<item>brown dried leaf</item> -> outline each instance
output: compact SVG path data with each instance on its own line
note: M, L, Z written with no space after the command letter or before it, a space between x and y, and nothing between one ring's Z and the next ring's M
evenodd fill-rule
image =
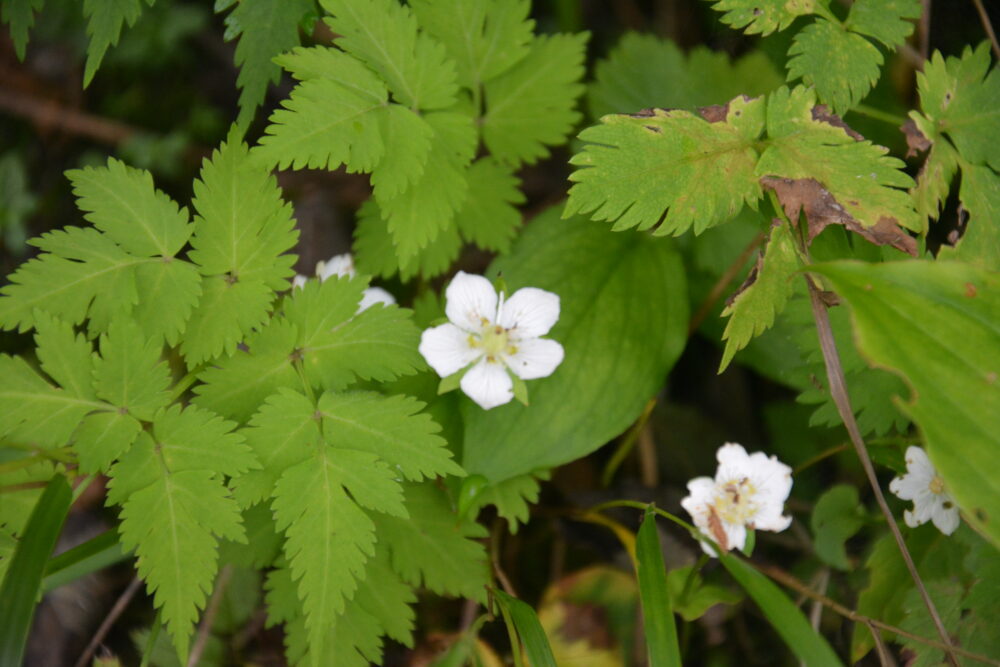
M920 130L912 119L907 119L900 129L905 136L908 148L906 156L908 158L913 157L922 152L926 151L931 147L932 143Z
M813 120L826 123L835 127L841 128L851 137L857 141L862 141L866 138L846 124L837 114L830 112L827 106L822 104L816 104L812 110L812 116Z

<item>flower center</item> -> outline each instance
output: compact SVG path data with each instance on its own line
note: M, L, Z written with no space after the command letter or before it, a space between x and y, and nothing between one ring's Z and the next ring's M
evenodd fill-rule
M944 482L940 477L935 475L930 482L928 487L931 492L937 495L944 493L945 489Z
M717 514L721 520L729 524L740 525L751 523L759 508L753 500L757 490L746 476L738 480L729 481L717 488L713 505Z
M510 345L507 330L500 326L486 321L480 334L472 337L471 343L473 347L478 347L482 349L488 361L493 362L500 360L502 352L513 353L513 346Z

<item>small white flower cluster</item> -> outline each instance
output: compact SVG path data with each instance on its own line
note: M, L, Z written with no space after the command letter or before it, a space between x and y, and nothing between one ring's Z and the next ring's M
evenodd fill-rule
M736 548L741 550L745 547L748 529L783 531L791 524L791 517L782 515L784 505L792 486L791 468L777 460L774 456L769 457L760 451L749 455L741 444L726 443L717 450L718 467L715 478L699 477L687 482L689 495L682 499L681 505L692 517L697 528L716 543L723 552ZM702 549L710 556L717 555L708 542L701 541Z
M485 410L510 402L514 395L512 373L523 381L550 376L563 360L564 350L557 341L540 338L550 331L560 316L560 301L557 294L529 286L518 290L506 300L485 277L459 271L446 290L446 312L449 322L426 330L422 334L419 350L427 362L441 378L445 378L466 369L460 383L461 390Z
M353 278L356 274L352 255L348 253L337 255L326 261L318 262L316 268L316 276L321 282L332 276ZM396 301L392 294L380 287L370 287L365 289L362 299L359 304L358 313L377 303L381 303L385 305L394 305ZM298 273L293 280L293 289L303 287L306 283L308 277Z
M914 509L904 511L904 522L911 527L917 527L930 520L944 535L951 535L957 528L960 522L959 509L953 498L947 491L944 483L926 454L920 447L909 446L905 455L907 474L893 479L889 487L892 492L901 499L914 501Z

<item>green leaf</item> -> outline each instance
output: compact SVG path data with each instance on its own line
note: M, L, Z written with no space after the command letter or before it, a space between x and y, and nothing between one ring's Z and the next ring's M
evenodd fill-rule
M613 230L654 228L654 234L680 234L692 228L697 233L734 217L746 203L753 205L761 197L761 188L754 170L758 157L754 144L764 126L764 100L739 97L727 104L725 121L712 123L688 111L655 109L630 116L620 115L606 116L600 125L585 129L579 137L589 143L570 160L580 168L569 177L573 182L564 216L587 212L596 220L615 221Z
M850 570L851 566L845 550L845 542L859 531L864 524L866 516L863 508L860 504L856 487L847 485L838 485L831 488L822 495L817 502L810 518L810 526L814 536L814 546L817 556L828 565L843 570Z
M722 564L757 604L773 628L782 638L795 655L805 664L811 667L842 667L841 663L827 641L814 629L798 607L773 583L762 574L740 559L727 554L722 554L719 559Z
M504 253L508 251L521 223L521 213L514 205L525 203L525 197L519 188L520 181L510 168L502 165L488 157L483 157L472 164L466 175L469 187L465 203L455 216L455 223L464 238L484 249Z
M43 371L70 394L77 397L88 399L96 399L94 388L93 364L95 357L92 346L82 334L76 334L70 325L42 311L37 311L34 315L36 329L35 340L37 356Z
M936 581L927 585L928 593L934 602L942 624L951 634L959 625L962 613L961 599L962 595L962 585L955 581ZM931 619L922 596L917 590L910 590L903 601L904 617L901 628L922 637L934 637L937 631L937 624ZM942 664L947 664L943 652L924 643L901 638L901 642L909 649L913 656L909 663L913 667L937 667Z
M902 374L915 398L900 405L921 429L929 457L968 519L996 544L1000 544L1000 521L995 514L1000 504L1000 482L990 470L1000 448L1000 386L997 382L1000 357L1000 284L993 274L956 262L913 261L869 265L854 261L823 264L816 271L827 277L852 310L855 334L860 350L873 362Z
M527 522L530 515L530 505L538 502L540 491L539 480L546 480L550 477L548 471L538 471L534 473L516 476L498 483L488 484L476 493L465 512L466 516L475 517L479 510L486 505L494 505L499 516L507 520L509 532L517 534L518 526ZM483 481L486 477L479 476Z
M127 555L121 550L117 530L112 529L106 531L51 558L46 562L42 590L47 593L90 574L125 560Z
M112 462L128 450L142 429L142 424L134 417L117 410L96 412L86 416L74 434L74 448L77 453L80 468L83 472L91 474L107 471Z
M337 37L334 44L363 61L381 76L399 102L414 109L441 109L451 106L455 101L457 91L455 65L447 56L444 46L418 31L418 25L409 7L400 5L396 0L321 0L321 4L332 16L325 20Z
M448 0L442 1L416 0L410 4L422 28L444 45L457 68L457 81L470 90L506 71L527 56L535 22L529 18L530 4L529 0Z
M372 171L371 180L377 201L388 201L418 184L431 158L432 143L435 138L435 127L422 116L398 104L389 104L378 111L379 128L386 152Z
M201 278L196 267L188 262L166 260L137 265L135 272L136 291L143 296L134 307L132 315L148 339L155 342L164 342L171 347L177 345L186 329L189 319L199 302L202 292Z
M123 25L126 24L131 27L142 13L142 0L83 0L83 13L87 21L87 33L90 39L87 51L87 58L83 80L84 89L88 86L97 70L108 47L117 44ZM155 0L146 0L146 4L151 6Z
M720 20L736 29L743 29L748 34L757 34L766 35L786 28L799 16L813 13L817 4L826 7L827 0L714 0L713 9L725 13Z
M405 506L409 515L408 519L387 515L376 515L379 540L389 547L393 569L408 583L415 586L424 586L437 593L475 599L481 601L485 599L485 586L488 581L485 548L475 540L486 536L486 530L474 521L457 517L444 493L430 482L419 484L405 484Z
M327 441L334 445L372 453L399 471L406 480L418 481L426 477L450 475L463 476L464 472L452 459L445 440L434 434L441 429L426 413L419 413L425 404L405 396L384 396L371 392L356 392L337 394L327 392L320 398L317 409L322 415L322 426Z
M241 281L233 283L221 276L208 276L202 280L202 296L187 325L187 331L181 343L181 350L189 366L223 355L232 355L243 338L266 323L274 295L271 288L259 281Z
M802 78L807 85L814 86L820 100L830 105L834 112L841 114L853 107L867 95L878 81L883 60L882 55L876 47L864 37L824 19L818 19L798 32L788 54L788 81Z
M5 0L0 6L0 20L10 25L11 38L14 44L16 54L20 62L24 60L28 37L28 33L34 23L34 12L38 11L44 6L44 0Z
M0 608L0 665L21 665L46 563L55 546L71 504L72 493L69 485L63 475L56 475L48 484L35 507L0 585L0 598L5 602Z
M954 147L935 131L932 123L914 110L910 114L919 132L932 142L932 146L917 176L917 184L911 191L919 215L925 220L938 218L949 194L950 186L958 168L960 159ZM925 233L927 223L925 222L921 232Z
M504 618L508 623L512 623L518 636L523 643L526 655L531 665L539 667L557 667L553 654L544 630L534 610L524 602L501 591L492 591L495 598L504 612Z
M717 585L704 583L703 578L697 571L692 572L693 566L685 566L671 570L667 574L667 585L674 611L688 622L694 621L702 617L712 607L719 604L734 605L743 599L740 593L732 589Z
M584 73L583 62L588 33L562 34L536 37L531 44L528 55L507 71L485 84L486 113L482 120L483 140L495 159L515 166L522 163L532 164L549 154L548 146L561 145L582 115L575 109L577 99L585 89L579 82Z
M240 111L237 123L245 128L253 118L256 108L263 102L268 84L279 82L281 69L272 60L281 53L299 45L299 24L305 14L313 10L314 0L241 0L225 20L228 38L239 37L235 52L235 63L239 70L237 85L241 90L239 103Z
M656 524L655 515L651 508L647 508L642 524L637 534L636 547L636 568L644 621L644 631L647 648L650 667L680 666L682 664L673 611L667 585L667 577Z
M97 396L139 419L151 422L154 413L169 402L170 371L161 358L160 346L144 337L136 324L129 320L120 320L112 323L107 333L100 337L100 357L94 360L94 384Z
M736 352L746 346L750 339L760 334L774 323L775 316L782 311L793 289L793 280L800 264L791 231L786 224L778 222L772 226L765 250L759 256L756 264L742 287L728 302L721 315L730 317L722 337L727 342L720 366L720 372L726 368Z
M397 257L393 239L375 201L367 200L359 209L357 223L355 227L355 263L360 271L388 278L398 274L403 281L409 281L418 275L428 280L447 271L458 256L461 249L462 240L456 225L450 222L437 232L436 238L403 262ZM464 210L470 206L472 197L465 197Z
M963 165L959 196L965 209L970 215L965 231L954 249L943 245L938 255L941 260L953 258L968 262L986 270L996 270L1000 265L1000 176L987 167L975 165Z
M658 391L686 341L688 303L683 268L671 241L643 234L610 232L602 225L579 218L564 222L558 218L558 209L550 209L527 226L510 253L491 266L490 275L502 274L512 290L528 285L554 292L561 298L561 317L548 337L562 343L566 359L551 377L530 382L531 407L511 403L485 412L466 399L462 402L465 425L463 466L469 474L480 474L495 482L574 460L589 453L624 431L639 415L650 397Z
M753 97L769 92L782 84L783 80L770 60L762 52L754 51L732 62L726 54L698 46L685 54L674 42L651 34L627 32L606 59L597 63L593 81L588 88L590 115L596 119L610 113L632 113L643 109L657 107L665 109L679 108L692 109L696 107L722 103L743 94Z
M911 19L919 19L922 13L922 5L920 0L857 0L852 4L846 24L849 29L876 38L889 48L900 46L912 32L915 27Z
M78 207L86 213L85 218L108 236L127 252L134 255L174 257L187 242L193 230L186 209L180 208L164 193L155 189L150 172L132 168L113 158L109 158L107 167L69 170L66 175L72 184Z

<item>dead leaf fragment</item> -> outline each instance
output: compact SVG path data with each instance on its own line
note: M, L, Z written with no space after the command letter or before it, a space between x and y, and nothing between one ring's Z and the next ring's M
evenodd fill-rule
M711 105L697 108L697 110L703 119L710 123L725 122L729 112L729 105L728 103L724 105Z
M912 119L907 119L900 129L905 136L908 148L906 156L908 158L913 157L922 152L926 151L932 146L932 142L923 134ZM923 168L926 168L926 163Z
M786 214L793 221L798 219L800 213L804 213L808 224L808 239L810 243L823 229L832 224L839 224L860 235L876 245L889 245L916 257L917 253L916 240L910 236L900 227L895 219L883 216L874 225L866 227L853 217L822 184L812 178L794 179L772 176L764 176L759 180L763 187L773 190L781 202Z
M845 123L840 116L829 111L828 106L819 104L813 107L811 114L814 121L826 123L844 130L850 136L857 141L862 141L866 138Z

